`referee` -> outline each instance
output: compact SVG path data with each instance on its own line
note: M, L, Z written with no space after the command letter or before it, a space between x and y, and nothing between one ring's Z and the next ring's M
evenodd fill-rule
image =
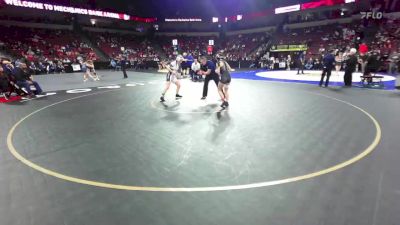
M215 63L209 60L204 56L203 55L200 59L201 63L201 69L198 73L198 75L204 75L205 77L205 79L203 89L203 95L201 99L204 100L207 98L208 90L208 85L211 79L212 80L215 82L215 83L218 88L219 78L218 74L214 71L216 70L216 66Z
M122 57L121 62L120 60L121 65L121 69L123 73L123 75L124 77L122 78L127 79L128 77L126 71L127 62L126 57Z

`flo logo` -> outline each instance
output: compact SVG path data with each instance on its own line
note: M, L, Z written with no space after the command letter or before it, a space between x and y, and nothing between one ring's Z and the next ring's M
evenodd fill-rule
M381 12L361 12L361 19L374 19L379 20L383 18L383 13Z

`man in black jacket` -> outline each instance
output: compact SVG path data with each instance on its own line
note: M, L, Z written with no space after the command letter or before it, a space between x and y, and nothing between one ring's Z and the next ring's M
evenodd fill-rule
M121 69L123 73L123 75L124 77L122 78L127 79L128 77L126 72L127 62L127 61L125 57L122 57L121 62L120 60L121 65Z
M4 73L3 67L0 66L0 93L4 93L4 97L7 101L9 97L10 96L9 89L9 82L7 77Z
M300 73L301 70L302 74L304 74L304 70L305 58L305 54L307 53L303 52L299 52L301 53L299 54L297 64L298 62L298 68L297 75L301 74Z
M15 80L17 85L25 88L29 96L34 97L34 96L42 93L42 89L41 88L37 82L32 80L32 78L29 72L28 71L27 65L24 63L20 63L19 67L16 67L14 70L12 75ZM32 93L31 86L32 85L34 86L36 90L33 92Z
M357 64L358 66L358 60L355 54L356 54L357 50L354 48L352 48L348 54L348 57L346 61L345 60L346 65L344 77L344 82L346 87L351 87L352 85L352 74L356 69Z
M327 77L325 83L325 87L328 87L332 69L334 68L335 58L333 54L333 51L329 51L323 58L322 62L323 66L323 71L321 75L321 79L319 85L320 86L322 86L325 76Z
M372 51L369 55L367 59L367 61L365 69L364 76L370 76L378 71L380 64L379 57L379 53L376 51Z

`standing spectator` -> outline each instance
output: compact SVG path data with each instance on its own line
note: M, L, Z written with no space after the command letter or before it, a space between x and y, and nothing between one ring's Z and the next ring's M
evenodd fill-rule
M305 58L305 53L304 51L300 53L298 57L298 69L297 73L299 76L301 70L302 74L304 74L304 70Z
M362 42L359 46L359 52L361 57L360 57L361 59L360 63L361 65L361 69L362 73L365 73L365 68L367 61L368 56L367 55L368 51L368 47L366 43L364 42Z
M363 55L367 53L369 50L367 44L364 42L362 42L359 46L359 53Z
M339 76L339 71L341 70L343 61L343 53L339 51L337 51L335 58L335 65L336 75Z
M121 69L123 73L123 78L126 79L128 78L126 71L127 64L128 62L125 57L122 57L121 62Z
M397 51L395 49L389 57L389 74L396 75L397 75L400 57L400 53Z
M347 57L348 57L346 61L345 60L346 65L344 77L344 82L346 87L351 87L352 85L352 74L356 69L357 63L358 63L356 55L355 55L357 51L355 48L352 48L349 53Z
M334 59L333 51L329 51L323 58L322 63L323 61L323 71L321 75L321 79L319 85L320 86L322 86L325 76L326 76L325 87L328 87L329 83L330 75L331 77L331 72L334 67L335 57Z
M379 56L378 52L377 51L373 51L368 57L366 62L365 73L364 71L364 76L371 76L372 73L376 73L378 70L380 65ZM369 78L370 82L372 82L372 78Z
M286 61L287 65L287 70L291 71L289 70L291 70L291 66L292 60L290 55L289 54Z

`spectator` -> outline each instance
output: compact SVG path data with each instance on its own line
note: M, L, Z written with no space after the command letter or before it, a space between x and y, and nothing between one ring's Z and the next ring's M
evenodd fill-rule
M313 62L312 58L310 58L305 65L305 67L308 71L309 70L313 69Z
M370 54L369 55L367 59L366 64L364 75L367 76L371 76L372 73L376 73L378 70L380 65L379 56L378 52L376 51L375 51ZM371 79L371 83L372 82L372 78L371 77L370 81Z
M9 82L8 78L4 73L3 67L0 67L0 93L4 93L4 97L7 101L9 99L10 95L11 94L6 92L9 92Z
M398 71L400 57L400 53L397 51L395 49L389 57L389 74L396 75L397 75Z
M334 67L335 57L334 59L333 51L329 51L323 58L323 71L321 76L321 80L320 81L319 86L322 86L325 76L326 76L325 87L328 87L329 83L330 75L331 77L331 72Z
M38 65L37 69L41 72L39 73L47 73L47 70L45 65L41 62L39 62Z
M30 72L33 74L38 74L39 73L38 69L33 61L32 63L31 61L29 68Z
M357 58L355 54L357 53L357 50L354 48L352 48L349 53L348 56L347 60L345 61L346 65L344 77L344 82L346 87L351 87L352 85L352 74L355 70L357 65Z
M359 47L359 51L360 55L364 55L367 54L368 50L368 47L366 43L364 42L362 43L361 43Z
M201 68L201 66L199 62L198 63L198 59L195 58L194 61L191 66L191 75L192 81L198 81L202 79L203 78L199 75L197 75Z
M301 74L300 73L301 70L302 74L304 74L304 70L305 58L305 52L300 52L299 57L298 55L298 60L297 65L298 63L298 69L297 74Z
M64 66L61 61L58 61L56 65L56 72L59 73L65 73L65 69Z
M35 95L38 95L42 93L42 89L41 88L37 82L32 80L32 77L29 72L26 64L24 63L20 63L19 67L16 67L13 72L13 76L15 79L17 85L24 88L27 92L30 98L31 97L35 97ZM31 85L33 85L34 86L36 90L33 92L31 89Z

